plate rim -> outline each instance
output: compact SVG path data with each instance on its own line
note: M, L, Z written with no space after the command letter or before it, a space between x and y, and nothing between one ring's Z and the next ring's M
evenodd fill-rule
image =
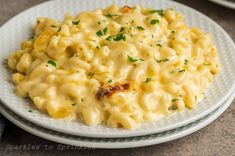
M215 0L208 0L221 6L227 7L225 8L235 9L235 3L229 1Z
M43 122L38 121L33 119L35 118L31 118L23 113L15 110L16 109L12 109L12 106L6 103L2 100L1 93L0 94L0 101L6 106L18 115L34 123L46 128L54 130L60 132L67 133L75 135L83 136L96 137L112 138L125 137L138 136L145 135L153 133L157 133L176 128L187 124L201 118L205 116L216 109L223 104L224 101L228 98L230 94L235 88L235 82L232 87L231 87L226 95L222 98L220 100L217 104L216 107L211 107L203 112L199 114L184 121L178 122L175 124L164 127L166 128L158 129L147 129L139 131L121 131L114 133L107 134L105 133L95 133L80 131L81 132L76 132L66 129L60 128L62 127L57 127L54 125L47 124ZM207 16L200 12L190 7L175 1L170 1L170 3L176 4L174 5L179 5L188 9L194 12L208 20L219 29L224 36L226 36L231 43L232 46L235 50L235 46L231 38L221 26ZM36 5L25 10L21 12L9 20L4 24L0 27L0 34L1 32L3 27L6 25L26 12L32 10L37 7L42 5L46 5L50 3L61 1L64 1L62 0L54 1L56 0L52 0L50 1L44 2Z

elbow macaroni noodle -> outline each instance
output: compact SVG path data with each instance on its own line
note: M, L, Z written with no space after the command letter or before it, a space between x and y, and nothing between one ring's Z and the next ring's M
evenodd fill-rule
M54 118L78 119L89 125L106 124L111 127L123 127L130 130L143 122L156 120L162 116L166 116L176 111L181 111L187 108L194 108L202 97L204 92L212 82L214 76L219 70L219 64L215 48L209 35L196 28L188 27L184 21L183 15L173 9L159 10L147 9L139 6L131 7L126 6L121 8L115 5L102 9L81 13L76 16L66 15L63 21L45 18L38 18L34 31L34 37L21 44L21 49L9 56L8 62L9 66L15 72L12 76L13 81L16 85L16 92L18 96L30 98L39 110L47 113Z

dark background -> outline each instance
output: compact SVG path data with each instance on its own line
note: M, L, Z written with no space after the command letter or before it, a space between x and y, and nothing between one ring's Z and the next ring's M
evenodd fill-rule
M233 104L215 121L206 127L190 135L177 140L161 144L138 148L126 149L91 149L77 148L69 145L67 150L56 150L63 145L62 144L58 144L32 135L8 122L0 142L0 155L14 156L23 155L36 155L34 156L49 155L100 155L104 156L107 155L139 155L137 156L144 155L148 156L151 155L166 156L170 155L179 156L197 155L220 156L228 156L235 155L235 100ZM223 27L232 38L234 42L235 39L235 10L229 9L210 2L207 0L175 0L181 3L185 4L207 15ZM0 25L4 24L7 20L26 9L30 7L45 1L46 0L0 0ZM19 148L19 145L33 148L33 147L37 148L36 150L20 149L10 149L14 147ZM50 150L45 146L52 148Z

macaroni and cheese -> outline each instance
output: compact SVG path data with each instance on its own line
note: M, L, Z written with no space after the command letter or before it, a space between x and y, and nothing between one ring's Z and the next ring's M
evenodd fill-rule
M159 10L147 9L140 6L129 7L129 6L120 7L113 5L103 9L81 13L74 17L67 14L63 21L46 18L38 18L33 37L21 44L21 49L10 55L8 59L8 66L15 71L11 78L16 85L16 94L21 97L29 97L40 111L47 113L53 118L78 119L89 125L105 124L111 127L122 127L128 129L134 128L142 122L153 121L177 111L181 111L187 108L193 108L203 97L204 92L210 85L220 66L218 60L215 47L212 43L211 37L197 28L193 28L186 25L183 15L173 9Z

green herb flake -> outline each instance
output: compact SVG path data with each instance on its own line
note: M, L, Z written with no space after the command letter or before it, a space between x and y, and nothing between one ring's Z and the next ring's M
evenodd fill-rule
M106 40L111 41L112 40L112 36L108 36L106 39Z
M94 76L94 73L92 72L88 72L87 75L90 79L91 78Z
M159 24L159 20L155 19L154 19L152 20L151 20L150 24L153 25L157 24L158 22Z
M49 60L47 63L56 67L56 62L52 61L54 60Z
M98 22L99 26L101 23L99 20Z
M110 18L111 18L114 16L110 14L106 14L108 15L103 15Z
M126 38L124 34L118 34L112 39L116 41L124 40L125 42Z
M103 34L101 30L100 29L97 33L96 31L96 35L99 37L103 36Z
M52 25L51 26L51 27L56 28L58 26Z
M179 73L185 72L187 70L183 69L178 71L180 72Z
M28 112L32 113L33 112L30 108L28 111Z
M174 110L178 109L177 108L177 106L173 105L171 109Z
M108 29L107 27L103 29L103 34L105 35L107 33Z
M164 12L161 8L160 10L150 10L150 12L151 14L156 13L158 13L162 18L164 16Z
M172 99L171 102L174 102L180 100L178 99Z
M124 27L121 27L119 33L123 32L125 29Z
M151 81L152 79L149 77L148 77L145 82L147 83Z
M60 32L61 28L62 27L59 27L58 32Z
M188 60L185 59L184 61L184 65L187 65L188 64Z
M154 56L154 59L157 63L169 61L169 59L168 58L160 59L156 59Z
M75 25L78 25L80 22L80 20L74 20L71 22Z
M195 96L195 101L197 101L197 96Z
M157 60L154 56L154 60L158 63L162 62L162 60L158 59Z
M33 36L28 39L30 40L34 40L34 36Z
M163 46L159 43L155 44L160 47L161 47Z
M100 49L100 47L98 46L96 46L96 49Z
M146 30L141 26L137 26L137 29L141 31Z
M107 15L103 15L109 18L112 18L116 16L116 17L121 15L116 14L112 14L108 13Z
M110 78L110 80L108 80L108 83L112 83L113 82Z
M96 35L99 37L103 36L107 33L108 29L107 27L102 30L103 31L100 30L96 32Z
M146 61L144 59L140 58L140 61Z
M126 56L128 56L128 60L131 62L135 62L139 60L137 59L132 57L128 55Z
M168 60L170 59L166 58L162 60L163 62L170 61Z

